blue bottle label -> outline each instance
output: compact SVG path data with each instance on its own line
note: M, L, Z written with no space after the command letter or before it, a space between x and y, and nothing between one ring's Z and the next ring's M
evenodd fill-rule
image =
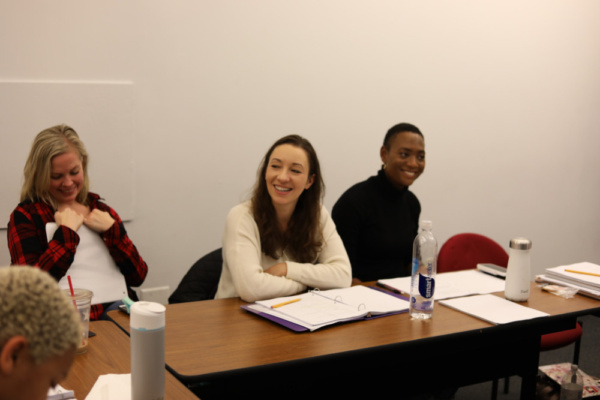
M412 276L416 276L415 275L418 270L419 266L419 259L415 257L413 257L412 262L412 272L411 270Z
M419 294L423 297L427 299L432 298L434 294L435 284L435 278L426 276L419 274L418 286Z

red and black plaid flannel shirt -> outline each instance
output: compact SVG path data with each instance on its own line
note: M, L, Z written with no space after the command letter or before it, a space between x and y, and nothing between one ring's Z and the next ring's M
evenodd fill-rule
M47 204L43 202L31 202L27 201L18 205L11 215L8 227L8 244L11 257L11 265L28 265L38 267L49 273L58 281L66 274L73 261L79 240L78 234L69 228L60 225L49 243L47 239L45 225L50 222L55 222L54 215L55 211ZM147 274L148 267L129 238L121 220L117 213L107 205L99 201L99 195L89 192L88 199L90 209L97 209L108 212L115 221L111 228L100 235L124 277L131 297L136 298L131 286L137 287L142 284ZM106 305L98 304L92 306L90 317L94 321L100 317Z

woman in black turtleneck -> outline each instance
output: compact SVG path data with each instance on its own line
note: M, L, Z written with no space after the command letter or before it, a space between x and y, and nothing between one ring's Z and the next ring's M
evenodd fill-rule
M421 208L418 199L408 188L422 173L425 167L425 156L424 137L416 126L404 122L391 127L386 134L380 154L383 165L378 174L349 188L333 206L332 217L345 246L351 262L354 283L405 276L409 276L412 256L412 245L417 232Z

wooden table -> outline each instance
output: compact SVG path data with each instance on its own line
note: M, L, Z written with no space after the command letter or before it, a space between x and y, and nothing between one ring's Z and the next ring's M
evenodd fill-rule
M84 400L90 392L98 377L105 374L125 374L130 373L130 349L129 338L117 325L109 321L91 321L89 329L97 334L90 338L87 353L76 355L75 360L66 380L61 382L61 386L73 390L78 400ZM178 400L183 399L199 399L193 393L165 369L165 383L166 399Z
M363 382L371 391L383 382L392 382L395 389L405 393L450 386L457 387L514 375L523 377L521 398L534 398L541 335L574 327L578 315L600 313L600 302L578 295L571 299L565 299L542 291L532 282L530 299L524 305L549 313L548 317L496 326L436 303L433 319L426 321L412 321L407 313L366 321L354 322L323 328L313 332L297 333L240 309L244 302L237 298L168 305L166 315L166 362L170 371L186 384L212 384L218 386L217 391L234 394L236 389L255 385L257 381L281 382L280 388L298 384L299 379L305 386L321 379L332 384L334 394L346 383L354 395L357 382ZM128 315L114 311L108 315L127 331L129 326Z

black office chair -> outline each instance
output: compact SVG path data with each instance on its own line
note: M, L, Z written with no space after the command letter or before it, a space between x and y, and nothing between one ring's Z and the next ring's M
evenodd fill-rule
M220 248L207 254L198 260L188 271L181 281L177 288L169 298L169 304L180 303L213 299L216 293L221 273L223 260L222 257L222 249Z

